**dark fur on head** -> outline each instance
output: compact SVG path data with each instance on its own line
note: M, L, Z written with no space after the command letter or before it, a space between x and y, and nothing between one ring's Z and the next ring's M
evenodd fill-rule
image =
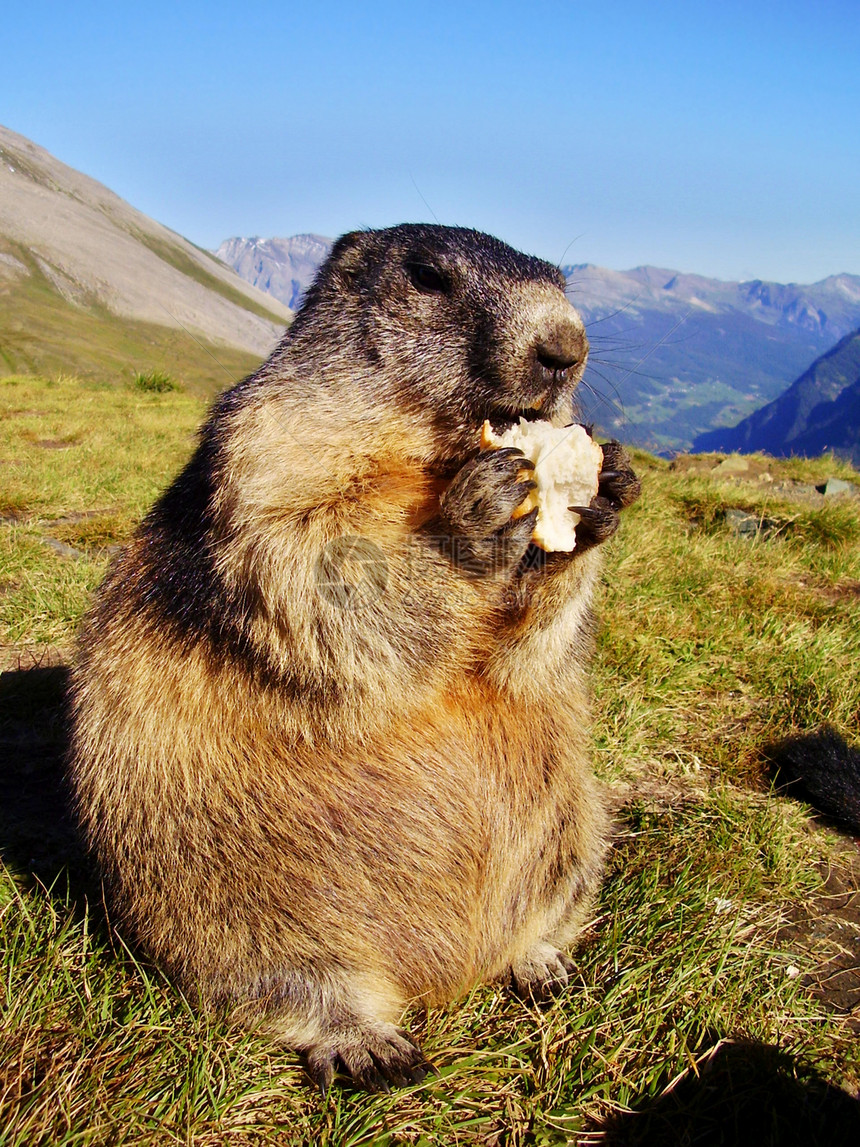
M404 225L383 231L354 232L339 238L321 269L279 351L300 368L337 390L364 385L381 401L419 418L430 418L437 430L440 457L446 461L461 460L473 449L475 425L495 416L512 417L541 403L542 416L572 421L571 396L585 366L588 345L583 326L563 297L565 279L556 267L473 230L430 225ZM519 319L526 295L533 309L540 299L544 314L524 325ZM339 336L321 353L319 334L321 321ZM573 322L559 323L559 315L573 317Z

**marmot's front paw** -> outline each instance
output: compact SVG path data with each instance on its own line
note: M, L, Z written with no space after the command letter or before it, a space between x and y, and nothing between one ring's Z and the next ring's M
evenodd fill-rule
M599 477L598 492L588 507L574 506L569 508L581 516L581 520L577 528L577 543L575 554L605 541L618 529L620 511L634 502L641 494L641 484L634 472L628 455L620 443L613 440L603 446L603 465Z
M453 560L466 571L478 575L506 571L516 566L526 551L533 533L537 509L514 520L512 515L536 484L521 477L523 471L534 469L533 464L516 448L504 448L496 450L483 450L457 473L441 500L441 525Z

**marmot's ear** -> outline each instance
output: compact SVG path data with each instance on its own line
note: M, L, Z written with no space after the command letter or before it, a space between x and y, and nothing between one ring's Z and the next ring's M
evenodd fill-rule
M365 265L366 255L373 242L373 232L366 230L347 233L336 240L330 252L328 261L333 271L341 280L345 286L349 288L360 270Z

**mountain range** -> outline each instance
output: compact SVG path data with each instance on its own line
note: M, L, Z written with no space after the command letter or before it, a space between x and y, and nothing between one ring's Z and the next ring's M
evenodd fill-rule
M762 451L775 456L817 456L828 450L847 458L860 468L860 329L845 337L833 348L815 361L783 394L731 428L718 429L699 436L693 444L694 451L749 452Z
M593 420L623 437L660 453L689 448L698 435L709 429L730 425L779 395L811 362L860 324L860 276L839 274L812 285L770 283L758 280L737 284L646 266L622 273L584 265L566 269L571 298L585 318L592 347L590 382L600 396L616 399L616 411L595 400L589 404Z
M583 416L626 440L663 453L686 448L705 430L730 425L778 395L809 363L860 324L860 276L840 273L812 285L782 284L761 281L729 282L648 266L621 272L586 264L564 266L570 297L585 319L593 348L582 394ZM332 241L316 234L279 239L233 238L222 243L217 253L250 282L295 308Z
M24 137L0 126L0 372L75 373L104 380L126 379L142 368L162 366L200 393L210 394L254 368L276 342L332 244L324 235L301 235L285 239L228 239L212 254L141 213L98 182L69 167ZM851 375L860 318L860 275L838 274L811 285L723 281L646 266L623 273L581 263L564 267L571 298L587 322L592 351L582 394L583 417L626 441L663 453L740 442L740 447L776 450L777 428L796 453L819 444L837 448L854 424L856 373ZM770 445L759 446L759 432L768 434ZM843 381L835 393L835 371ZM773 403L788 388L784 403Z
M22 136L0 126L0 369L10 372L79 373L85 376L114 377L156 364L186 375L194 387L211 391L253 368L277 341L292 312L272 296L255 289L220 260L140 212L98 182L69 167Z

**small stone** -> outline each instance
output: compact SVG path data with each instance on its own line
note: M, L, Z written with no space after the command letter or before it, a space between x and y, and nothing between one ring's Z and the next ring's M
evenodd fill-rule
M778 524L772 520L738 509L733 508L725 510L725 521L731 532L740 537L748 538L767 537L778 528Z
M716 470L722 473L746 473L750 468L748 459L739 455L730 455L717 465Z
M739 536L748 537L757 535L759 531L759 520L757 516L738 509L728 509L725 513L725 520L731 531Z
M60 555L67 558L78 559L85 556L82 551L66 544L50 536L43 536L40 540Z
M719 463L719 457L712 455L703 456L684 454L679 454L670 462L670 470L681 473L708 473L714 471Z
M819 500L823 492L823 487L817 487L813 484L790 480L784 480L777 483L774 488L779 494L804 500L811 500L816 503L820 504Z
M853 483L833 477L829 477L823 487L819 488L821 493L826 497L841 495L855 495L857 492L857 488Z

